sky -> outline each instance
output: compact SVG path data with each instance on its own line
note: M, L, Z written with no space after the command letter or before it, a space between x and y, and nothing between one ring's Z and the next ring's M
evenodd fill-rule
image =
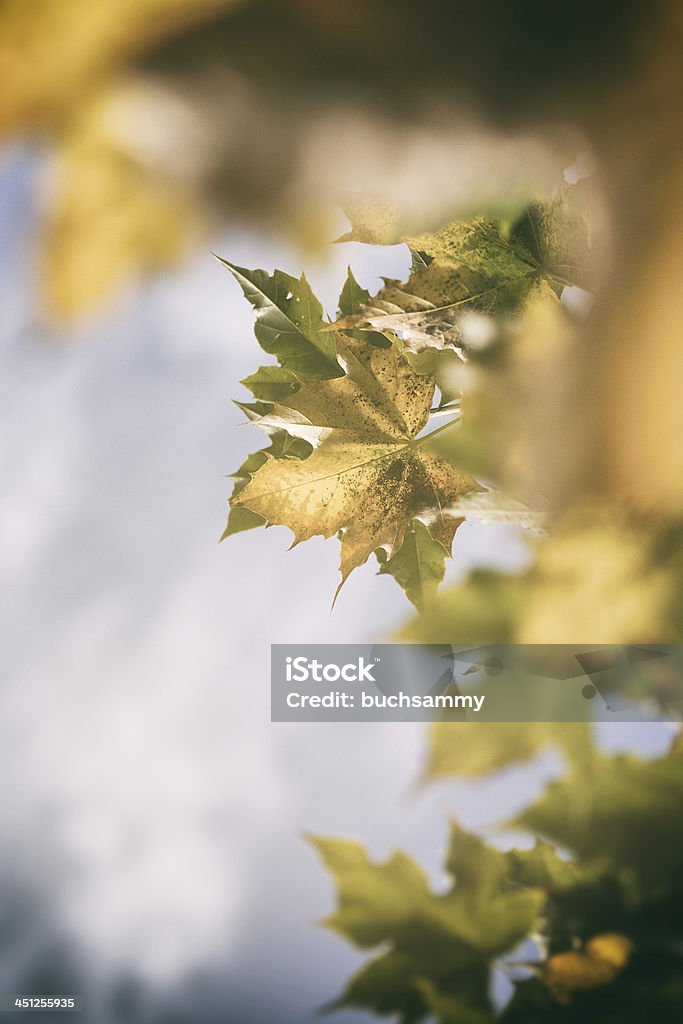
M0 850L0 991L72 989L83 993L97 1021L264 1021L301 1022L336 994L362 957L315 923L332 910L333 889L305 839L306 832L362 839L379 858L397 846L415 855L438 883L449 813L469 827L482 829L527 801L558 768L550 754L494 780L414 788L424 756L425 726L418 724L271 724L269 720L269 644L276 642L362 642L382 640L413 613L394 581L366 565L349 579L331 613L338 568L338 543L317 538L288 552L291 537L285 528L252 531L219 545L232 472L262 438L229 400L245 396L237 382L263 361L253 336L251 309L209 248L240 265L301 272L301 257L274 238L235 226L191 257L184 269L127 290L104 310L69 332L47 331L35 313L36 155L17 149L0 156L0 365L0 573L2 577L0 728L2 843ZM349 262L363 285L378 288L380 275L405 277L410 260L406 248L331 246L328 259L305 270L325 306L332 311ZM457 533L451 579L478 564L520 569L530 557L518 528L468 524ZM656 750L666 741L661 727L604 732L605 743ZM338 1024L369 1021L363 1014L341 1013Z

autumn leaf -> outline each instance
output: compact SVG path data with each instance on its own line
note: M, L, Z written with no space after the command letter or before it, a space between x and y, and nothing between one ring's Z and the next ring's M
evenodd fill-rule
M284 431L273 431L270 446L249 455L233 476L235 482L232 498L236 497L248 483L252 476L270 457L282 459L289 458L306 458L313 449L305 440L291 437ZM231 535L264 525L266 519L249 509L236 505L230 511L227 525L221 539L225 539Z
M380 203L373 223L371 200L346 209L352 220L352 230L343 240L370 241L402 241L409 245L413 259L409 281L385 280L385 286L354 316L345 318L342 325L396 335L413 353L431 347L463 346L460 322L464 314L474 312L497 317L520 312L534 292L560 293L564 286L578 284L585 288L590 282L590 245L586 223L572 201L572 189L565 185L551 202L530 204L511 227L484 217L450 223L435 233L416 236L400 236L395 215L391 217Z
M443 510L479 486L468 476L430 450L417 437L429 420L435 385L432 376L414 373L396 341L380 346L341 331L322 330L322 309L306 284L277 271L272 275L230 267L257 310L256 332L262 346L280 359L280 367L263 367L244 381L258 401L242 406L255 423L268 432L281 431L315 446L306 459L282 459L271 451L248 468L252 478L232 496L231 506L269 523L289 526L297 543L316 535L327 537L342 534L341 582L376 550L384 573L393 574L418 607L443 577L443 565L462 517L444 514ZM350 310L364 295L351 275L344 286L339 306Z
M563 193L551 204L530 206L511 230L484 218L450 224L435 234L409 238L414 264L408 283L388 281L373 299L349 272L339 302L339 320L329 324L305 277L298 280L282 272L249 271L224 261L257 311L255 333L263 349L277 358L280 366L265 366L244 380L257 402L243 409L265 431L283 430L315 447L306 460L266 458L232 499L232 509L243 508L250 521L289 526L297 543L316 535L341 537L341 582L374 551L380 563L380 573L393 575L419 610L432 604L457 527L469 511L530 524L534 516L523 506L480 493L483 489L450 460L424 445L421 433L433 411L460 416L458 365L465 359L459 319L464 310L499 314L520 311L534 290L550 291L584 257L585 225L576 216L574 235L563 233L568 216ZM432 411L436 385L441 392L440 404Z

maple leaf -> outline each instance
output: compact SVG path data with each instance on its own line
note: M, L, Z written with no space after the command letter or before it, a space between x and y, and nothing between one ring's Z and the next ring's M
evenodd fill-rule
M449 553L448 549L431 534L427 524L415 518L406 531L403 543L397 552L390 557L383 548L378 548L376 553L380 566L379 574L392 574L405 591L407 597L418 609L422 609L427 601L433 596L445 573L445 561Z
M281 359L281 367L264 367L245 381L258 401L244 409L265 431L283 430L316 446L308 458L283 460L275 452L266 453L260 466L247 468L252 478L232 497L231 508L247 510L268 523L289 526L297 543L318 534L327 537L342 534L341 582L374 551L381 549L382 571L394 574L416 605L443 575L443 563L462 517L446 515L441 511L478 486L470 477L424 447L416 437L428 422L435 386L433 377L414 373L394 341L381 347L339 331L320 331L316 320L305 336L325 337L327 362L344 367L343 375L328 379L305 378L300 370L301 338L270 341L280 331L283 315L301 331L297 310L290 312L296 280L278 271L269 279L239 270L239 280L252 302L265 312L256 329ZM342 293L341 306L350 309L363 293L350 276ZM311 298L308 308L318 309ZM252 287L259 289L255 300Z
M255 335L264 351L277 357L282 367L289 369L307 379L323 379L343 376L344 372L336 358L334 340L325 330L321 304L314 295L304 275L299 280L277 269L271 276L264 270L250 271L218 257L220 261L233 275L240 285L245 296L257 312Z
M511 227L483 216L451 223L433 233L416 236L395 234L397 220L389 218L386 209L380 205L373 223L371 200L346 209L352 220L352 231L341 240L405 242L410 247L413 262L408 282L386 279L384 287L354 315L347 315L340 326L395 334L410 351L419 352L427 348L463 347L460 323L464 313L476 312L494 316L519 312L534 292L559 293L565 285L590 285L590 246L586 222L574 205L572 188L564 186L551 202L530 204Z
M282 459L291 458L306 458L312 450L311 446L304 440L292 437L284 431L275 430L272 435L270 446L249 455L245 461L233 475L235 482L232 497L236 497L248 483L252 476L266 461L269 456ZM237 533L264 525L266 519L246 507L236 506L231 508L227 524L221 540ZM242 403L242 409L247 407Z
M629 884L634 885L636 880L642 889L662 887L667 878L680 880L680 847L683 834L679 805L683 796L683 752L675 751L655 760L647 761L633 755L597 755L592 762L590 771L575 772L549 786L539 799L515 819L514 826L536 831L573 850L584 859L608 858L616 868L629 872Z
M329 871L334 875L338 892L338 909L323 923L364 950L383 946L382 951L351 979L344 993L330 1008L350 1006L370 1008L381 1014L397 1014L402 1022L418 1020L437 1007L450 1010L443 1020L457 1020L465 1024L481 1024L492 1015L487 983L492 958L514 947L535 926L545 898L539 889L506 887L507 856L452 823L449 849L445 867L451 883L444 894L433 894L421 869L406 855L396 852L385 863L373 863L361 846L353 842L316 838L312 842Z

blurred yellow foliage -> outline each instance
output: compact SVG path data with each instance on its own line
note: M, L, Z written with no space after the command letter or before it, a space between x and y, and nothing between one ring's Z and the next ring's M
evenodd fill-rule
M45 246L42 256L44 292L51 310L68 319L101 301L114 286L151 268L173 264L182 256L194 232L198 210L190 187L136 151L136 147L118 131L119 124L133 124L135 111L148 100L144 86L127 85L102 91L80 110L64 139L62 149L55 159L52 204L47 216Z
M432 727L424 778L429 781L451 776L460 777L479 777L516 763L528 761L549 747L560 750L570 765L579 766L589 762L592 756L591 727L585 722L479 722L475 731L469 722L439 722Z
M53 143L42 253L43 297L51 314L69 319L100 302L114 287L144 271L176 262L183 254L197 228L199 206L196 183L176 168L194 141L184 137L177 118L166 124L163 104L149 102L152 87L128 68L132 60L165 38L236 4L236 0L67 0L0 0L0 136L18 133L46 133ZM171 142L180 159L151 158L143 136L164 133L167 151Z
M1 0L0 12L0 135L60 122L89 98L90 90L154 43L213 14L236 4L237 0L95 0Z
M553 956L544 965L541 978L555 1000L562 1005L568 1005L576 992L594 989L613 981L628 962L633 950L633 945L626 937L617 933L605 933L592 938L581 951L571 951Z
M657 564L652 557L653 536L627 523L616 511L588 505L573 513L539 549L533 585L523 614L517 639L521 643L606 643L661 642L666 631L667 613L676 592L678 581L677 573Z

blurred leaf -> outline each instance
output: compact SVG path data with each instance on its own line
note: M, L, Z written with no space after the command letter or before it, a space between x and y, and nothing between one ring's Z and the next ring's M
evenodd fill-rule
M145 102L145 87L131 86L125 89L108 89L88 97L64 138L62 150L54 169L54 201L47 220L43 266L45 292L51 309L67 320L99 303L114 287L158 267L177 265L195 235L197 218L195 199L187 187L134 156L118 130L127 117L133 120L138 104Z
M445 895L432 894L423 873L404 854L395 854L383 864L373 863L359 844L318 838L312 841L337 882L339 909L324 923L364 949L384 945L387 950L352 979L346 992L334 1005L367 1007L383 1013L397 1013L402 1021L411 1021L427 1014L434 995L457 1002L462 1007L463 1023L485 1018L491 1009L487 989L491 958L511 948L535 926L542 903L542 895L534 890L506 891L503 887L504 856L454 825L446 868L455 881Z
M453 513L460 513L463 517L472 516L486 524L512 524L538 531L543 530L544 519L542 513L531 509L518 500L506 496L499 491L491 489L487 491L462 497L449 511Z
M89 103L92 88L140 53L164 38L236 5L236 0L98 0L93 4L76 0L4 0L0 7L0 75L3 85L0 95L0 134L59 120L71 109Z
M341 204L344 213L351 223L351 230L337 239L338 243L355 241L376 245L394 244L402 240L399 228L399 211L395 205L384 200L380 197L359 193L348 193Z
M476 570L469 575L466 580L439 593L436 598L428 603L422 616L403 627L398 636L407 642L466 644L515 642L517 621L527 599L529 584L528 577L507 575L486 570Z
M677 587L677 575L664 563L659 565L654 558L652 534L628 521L620 510L606 506L590 505L573 511L563 522L556 525L552 535L540 548L528 601L522 612L518 637L519 643L591 643L598 637L601 643L637 643L677 638L668 622L668 611Z
M492 1013L482 1012L471 1008L463 1004L460 1000L442 993L430 982L423 980L417 984L428 1010L441 1024L488 1024L495 1019Z
M605 870L605 866L580 863L565 857L560 857L553 846L541 839L537 839L533 848L523 850L513 849L506 853L509 880L513 884L541 889L547 893L556 896L591 884L602 876Z
M414 968L412 957L394 949L371 960L352 976L340 996L322 1009L328 1012L350 1007L367 1010L378 1015L397 1017L402 1024L410 1024L423 1018L425 1014L425 1001L422 994L420 980L413 974Z
M568 1005L576 992L594 989L613 982L626 965L633 950L633 944L624 936L613 933L596 936L588 942L583 950L566 952L550 957L543 966L541 977L543 982L554 999L560 1004Z
M673 882L680 886L680 849L683 842L683 820L680 809L683 798L683 752L679 751L653 761L645 761L630 755L599 755L594 760L589 773L573 774L551 785L538 800L515 819L514 825L537 832L575 851L584 859L609 859L619 870L630 869L635 879L651 888L665 887Z
M586 722L463 722L435 723L431 729L425 778L431 780L449 776L478 777L533 758L542 750L553 747L561 751L572 764L583 765L592 758L591 726Z

